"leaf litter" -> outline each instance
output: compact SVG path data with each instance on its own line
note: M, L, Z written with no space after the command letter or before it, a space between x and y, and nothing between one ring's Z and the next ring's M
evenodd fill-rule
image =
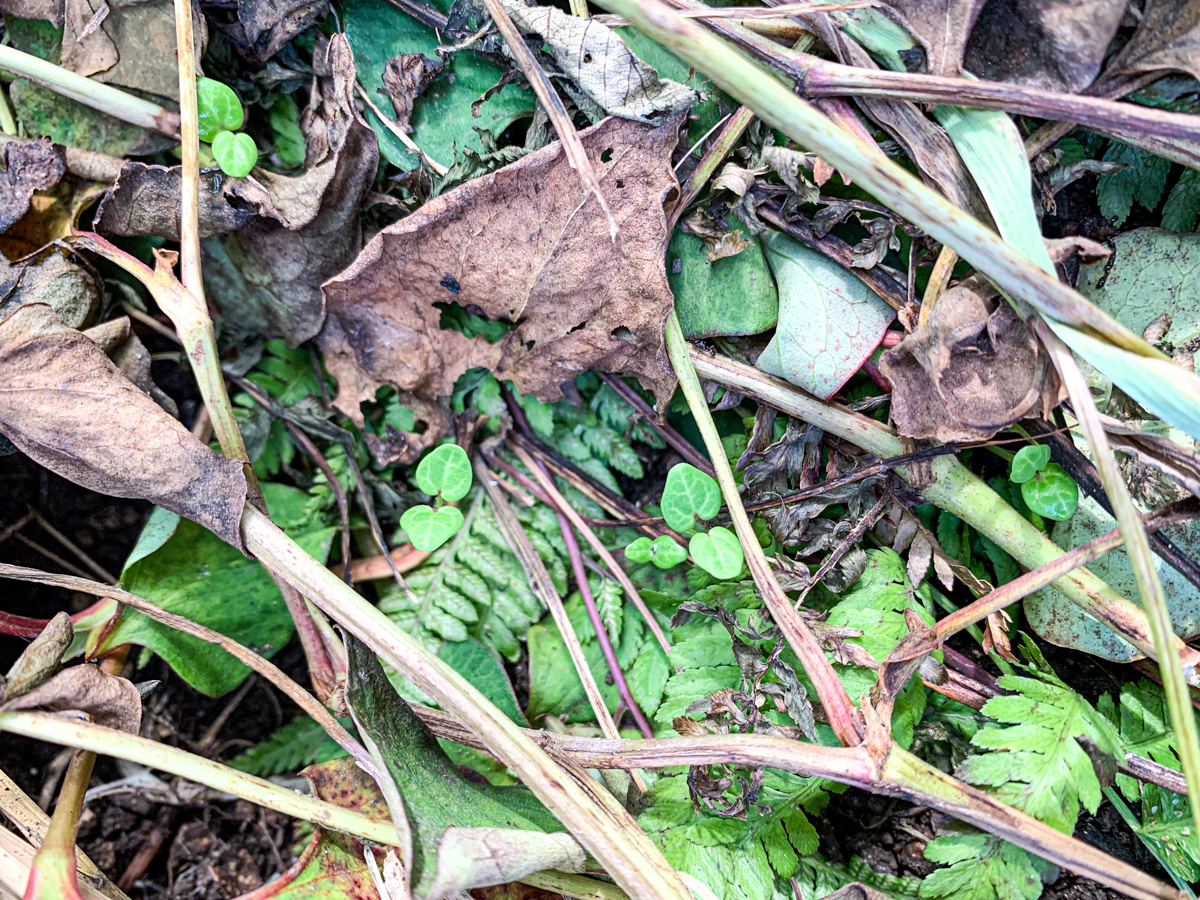
M198 173L202 268L253 469L272 515L305 554L324 564L337 529L382 519L393 565L343 552L331 565L352 580L387 573L375 592L387 621L472 684L513 722L586 736L602 702L617 720L636 702L659 738L784 737L803 753L833 743L837 700L813 673L822 658L874 753L909 748L928 764L1063 832L1110 832L1146 853L1084 864L1080 845L1033 845L1103 880L1153 858L1180 884L1200 871L1178 770L1192 765L1157 685L1088 681L1086 657L1130 663L1143 653L1078 607L1066 580L978 616L979 632L943 628L940 618L1003 592L1035 547L1087 548L1113 527L1083 441L1046 437L1077 423L1038 334L1038 317L839 172L843 167L749 118L705 76L622 21L502 0L526 43L514 52L477 4L347 2L244 0L197 14L196 43L206 71L231 86L247 111L245 130L227 132L260 156L245 178L209 169ZM413 856L321 828L304 847L280 844L274 896L439 895L598 866L495 758L434 736L407 705L431 700L364 649L290 607L264 566L240 552L247 469L210 451L195 396L178 382L205 361L165 343L154 304L57 240L87 221L135 255L185 236L178 196L188 178L160 140L18 79L5 90L27 142L7 142L0 213L0 431L22 454L89 489L157 503L121 573L123 586L272 657L298 629L314 682L322 659L345 683L356 724L391 774L382 791L346 758L308 770L319 797L413 827ZM857 137L873 166L896 156L957 205L1014 239L1040 222L1058 272L1114 320L1189 371L1200 342L1193 303L1195 181L1187 145L1079 130L1042 145L1032 167L1036 198L996 187L1000 168L1030 179L1009 115L929 107L878 93L817 101ZM852 835L824 810L837 783L728 759L638 771L641 795L622 772L604 770L605 803L627 804L668 864L720 899L838 896L986 900L1101 890L994 836L893 810L883 818L896 851ZM1037 0L889 2L803 13L808 35L780 10L738 11L754 32L837 56L865 84L883 69L951 78L969 75L1024 89L1118 97L1140 87L1129 103L1193 112L1195 63L1195 3L1150 0L1132 17L1121 2ZM53 620L8 673L0 712L39 709L138 732L139 689L93 664L128 642L158 656L188 690L223 696L249 672L218 650L142 616L100 608ZM178 95L171 5L4 4L6 41L104 83L170 102ZM1089 385L1141 511L1184 510L1200 488L1195 443L1089 367ZM1156 562L1175 631L1188 638L1198 629L1193 524L1176 520ZM679 401L663 335L673 309L694 350L738 378L701 386L714 414ZM276 775L338 750L301 716L238 763ZM697 467L710 425L751 513L757 548L739 541L731 497ZM794 629L764 611L758 550L817 649L802 664ZM1123 598L1139 595L1125 551L1115 548L1089 565ZM579 139L618 227L615 233L554 133ZM97 186L70 161L84 147L117 155ZM542 75L563 106L552 126L528 84ZM453 492L420 470L451 456L460 464ZM545 623L542 591L559 593L569 625ZM575 542L561 505L595 537ZM546 493L532 464L552 471L561 491ZM589 668L600 699L586 697L577 662ZM77 628L90 661L70 665ZM1104 774L1122 758L1142 779ZM946 497L949 478L975 507ZM545 571L531 588L531 553ZM665 655L649 625L670 634ZM853 793L837 802L863 817ZM721 15L703 26L728 37Z

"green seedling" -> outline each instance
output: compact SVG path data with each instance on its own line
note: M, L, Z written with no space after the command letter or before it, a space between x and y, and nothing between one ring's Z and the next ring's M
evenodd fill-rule
M237 131L244 124L244 114L242 106L236 94L230 87L216 80L200 77L197 81L198 123L200 140L206 143L213 143L220 133Z
M662 535L652 541L647 537L640 537L625 547L625 555L628 560L639 563L651 562L660 569L670 569L687 559L688 552L668 535Z
M1062 521L1070 518L1076 510L1079 500L1079 486L1070 475L1058 464L1050 463L1030 479L1021 485L1022 496L1029 508L1034 512L1046 518Z
M436 506L422 505L411 507L402 514L400 522L412 545L419 550L429 552L436 550L457 533L463 524L464 518L461 512L453 506L444 505L454 503L466 496L472 484L472 470L468 454L457 444L445 444L436 448L424 457L417 467L415 477L418 487L424 492L434 497Z
M224 131L217 134L212 143L213 156L224 173L232 177L244 177L250 173L257 161L258 151L254 141L248 133Z
M1043 444L1034 444L1022 447L1014 456L1011 463L1010 480L1018 484L1023 484L1029 481L1049 463L1051 454L1050 448Z
M741 571L743 564L743 552L740 542L734 533L721 526L715 526L706 533L699 533L693 536L689 543L690 554L698 565L716 578L725 579L735 578Z
M436 550L457 533L464 523L464 516L456 507L446 506L436 509L426 505L419 505L410 508L403 513L400 519L400 523L414 548L428 553Z
M684 534L689 534L696 531L698 522L714 518L720 510L721 502L720 488L713 478L690 464L680 463L672 468L668 474L661 501L662 513L669 527Z

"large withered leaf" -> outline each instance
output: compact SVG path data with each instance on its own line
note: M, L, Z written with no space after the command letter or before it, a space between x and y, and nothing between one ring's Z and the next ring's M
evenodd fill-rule
M377 388L387 383L426 405L450 394L457 378L476 365L494 370L498 378L511 379L519 391L550 401L562 396L560 384L589 369L636 375L664 403L675 386L662 343L662 326L673 305L662 256L666 233L663 200L677 188L670 162L680 123L674 119L656 128L613 117L579 134L621 231L613 242L605 215L584 190L557 142L437 198L375 237L350 269L325 284L328 319L321 339L327 365L339 382L338 407L361 424L360 401L372 399ZM444 303L515 326L496 344L439 327ZM439 417L430 414L425 433L412 436L393 458L410 458L446 431Z
M926 69L932 75L954 77L960 74L963 54L972 28L985 0L885 0L882 7L889 12L916 37L926 50Z
M240 549L239 523L247 491L241 463L216 456L149 396L127 380L94 342L64 325L45 304L21 306L0 325L0 432L36 462L84 487L114 496L146 499L198 522Z
M332 76L322 79L301 122L307 141L308 167L330 165L328 180L318 187L318 211L306 224L294 230L268 218L259 218L225 238L205 241L205 280L211 297L228 319L269 336L282 336L293 346L316 335L325 316L320 284L352 263L361 248L360 206L378 168L378 151L374 132L359 118L354 102L355 73L351 49L342 34L330 39L327 57Z
M1195 0L1148 0L1141 22L1133 37L1109 64L1109 73L1126 73L1177 70L1200 79L1200 3Z
M40 634L29 644L0 681L0 700L5 700L25 694L43 684L58 671L63 656L72 642L74 635L73 625L69 614L60 611L50 621Z
M965 64L969 71L982 78L1019 83L1042 88L1072 92L1083 90L1094 81L1128 5L1127 0L991 0L981 10L966 50Z
M62 178L65 170L65 153L63 147L53 144L48 137L38 141L3 144L4 171L0 171L0 232L5 231L22 217L27 210L34 192L50 189Z
M12 698L0 705L0 711L42 709L67 715L84 716L97 724L137 734L140 728L142 705L139 691L129 680L103 672L97 665L85 664L65 669L33 689Z

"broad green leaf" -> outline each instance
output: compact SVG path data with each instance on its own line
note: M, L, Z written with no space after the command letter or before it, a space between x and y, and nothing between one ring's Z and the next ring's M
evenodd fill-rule
M651 562L660 569L669 569L687 559L688 551L667 535L662 535L652 540L648 537L640 537L628 545L625 549L625 555L629 560L640 563Z
M427 494L439 497L447 503L454 503L466 496L472 483L472 467L468 456L461 446L454 444L444 444L435 448L426 455L417 466L415 477L418 487Z
M777 331L757 361L759 369L783 378L825 400L837 392L878 346L895 312L857 277L837 263L784 234L767 231L761 238L779 292L779 321Z
M498 787L467 782L438 744L436 738L393 688L375 655L355 638L347 641L349 668L347 700L361 729L375 742L401 794L413 838L412 892L420 897L427 894L432 883L438 842L446 829L453 826L508 828L550 833L563 828L527 788L520 786Z
M401 515L400 524L414 547L425 552L431 552L437 549L456 534L462 526L464 519L463 515L456 507L446 506L436 509L426 505L412 506Z
M667 258L668 277L681 327L689 339L709 338L713 336L758 334L774 326L778 320L779 302L776 287L758 238L749 236L750 246L738 254L709 262L702 239L677 228L668 247ZM741 224L732 218L730 224L736 226Z
M740 542L734 533L721 526L715 526L708 532L695 534L689 541L689 552L697 564L716 578L727 579L735 578L741 572L744 559L743 552Z
M1077 649L1112 660L1127 661L1141 657L1134 648L1110 629L1094 620L1052 586L1024 599L1025 616L1035 632L1055 644ZM1186 639L1200 633L1200 591L1172 567L1156 555L1154 559L1175 632ZM1068 550L1077 547L1115 528L1117 523L1091 498L1083 498L1074 516L1069 520L1055 525L1051 536L1056 545ZM1123 547L1112 551L1087 566L1091 571L1121 594L1140 606L1140 597L1126 551ZM1185 555L1194 558L1200 554L1200 524L1189 523L1168 528L1165 533Z
M1179 234L1156 228L1141 228L1118 235L1111 239L1112 257L1081 267L1078 279L1078 290L1124 325L1139 333L1165 311L1172 319L1166 338L1174 346L1181 346L1200 336L1200 234Z
M721 501L720 489L715 479L688 463L677 463L668 473L660 505L665 520L672 529L686 534L694 531L698 520L708 520L716 516L720 509Z
M510 680L498 656L490 649L474 638L459 642L444 642L438 651L438 657L468 679L490 701L500 709L516 724L527 727L529 723L520 709Z
M221 131L214 137L212 145L212 152L222 171L229 176L239 178L249 175L257 162L258 150L253 138L244 132Z
M1032 444L1020 448L1016 453L1011 463L1010 480L1018 484L1023 484L1031 479L1046 466L1050 459L1051 453L1049 446L1042 444Z
M531 114L536 104L531 90L510 83L474 108L474 104L499 83L505 71L469 50L456 52L448 66L415 101L411 120L413 141L431 158L449 167L457 154L468 148L481 153L485 150L475 128L487 130L498 137L518 118ZM346 34L353 51L358 79L369 96L386 113L382 76L387 61L396 55L419 53L435 60L440 42L436 33L382 0L351 0L343 6ZM368 109L365 118L377 135L380 151L389 162L406 171L417 168L418 160Z
M1057 463L1051 463L1039 471L1029 480L1021 484L1022 497L1032 511L1044 517L1057 521L1064 521L1072 516L1079 502L1079 485Z
M181 519L171 533L167 514L158 513L152 517L121 578L124 589L240 642L269 659L285 645L293 633L293 623L277 587L259 563L248 558L195 523ZM206 694L218 696L236 688L251 671L217 647L156 622L135 611L125 609L104 642L104 648L130 643L149 648L163 658L185 681ZM271 516L310 554L324 561L336 530L307 518L309 495L289 487L267 483L262 486Z
M196 84L197 93L199 140L212 144L219 133L225 131L235 132L242 127L244 120L244 111L237 94L229 87L223 83L210 78L199 77Z

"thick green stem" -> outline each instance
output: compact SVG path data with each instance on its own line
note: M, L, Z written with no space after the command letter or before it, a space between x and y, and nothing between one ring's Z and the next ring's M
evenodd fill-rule
M0 69L25 78L55 92L119 119L178 139L180 123L178 114L150 101L133 96L110 86L92 80L9 46L0 45Z
M925 499L954 514L1007 551L1025 567L1034 570L1057 559L1064 552L1005 502L989 486L950 455L932 460L933 483L921 489ZM901 454L900 440L879 422L808 396L787 383L742 364L693 350L692 357L700 376L748 394L788 414L803 419L882 458ZM1055 580L1054 586L1085 611L1114 630L1146 656L1156 657L1155 646L1145 613L1089 571L1080 567ZM1177 640L1173 642L1190 680L1196 682L1200 653Z

